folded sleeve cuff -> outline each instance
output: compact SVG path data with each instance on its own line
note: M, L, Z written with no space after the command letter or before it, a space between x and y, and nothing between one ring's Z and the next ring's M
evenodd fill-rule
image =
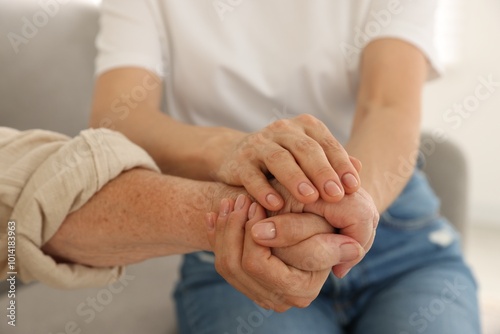
M17 263L19 277L24 281L38 280L55 287L64 288L72 288L98 286L110 283L116 280L124 269L120 267L104 268L94 268L76 264L58 264L52 258L41 251L41 247L54 235L68 214L80 208L98 191L108 182L123 172L135 168L143 168L159 172L158 168L150 156L142 149L131 142L122 134L106 129L89 129L82 132L76 137L66 142L37 168L24 188L15 206L11 216L17 226Z

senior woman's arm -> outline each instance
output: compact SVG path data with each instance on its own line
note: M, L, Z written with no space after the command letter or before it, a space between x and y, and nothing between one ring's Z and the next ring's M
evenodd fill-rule
M59 264L50 256L41 251L41 247L54 236L69 213L78 211L92 196L118 175L135 168L141 168L153 173L158 173L158 168L146 152L126 139L123 135L106 129L82 131L79 135L73 138L49 131L39 130L18 131L0 126L0 247L5 248L8 241L15 244L16 263L14 269L5 270L8 265L6 256L0 258L0 279L9 271L16 271L20 279L24 281L38 280L50 285L61 287L77 287L106 284L120 276L121 271L120 267L92 268L79 264ZM6 233L7 226L11 227L9 240Z
M218 193L235 196L243 191L237 188L232 189L228 187L223 190L220 184L192 180L169 176L143 169L134 169L123 173L111 181L97 193L80 209L67 216L58 231L43 247L44 252L63 262L79 263L95 267L106 267L131 264L154 257L211 249L206 237L205 216L211 209L217 209L219 204L215 199Z
M0 218L1 222L0 247L6 246L7 241L6 228L15 224L16 254L16 270L23 281L37 280L59 287L76 287L105 284L117 278L122 270L121 266L156 256L182 253L211 248L206 240L205 214L214 209L212 203L217 194L231 196L238 188L224 187L216 183L194 181L160 174L156 165L148 154L121 134L107 129L87 130L72 138L53 132L40 130L18 131L14 129L0 127ZM7 257L1 257L0 268L7 268ZM2 270L2 276L8 271Z

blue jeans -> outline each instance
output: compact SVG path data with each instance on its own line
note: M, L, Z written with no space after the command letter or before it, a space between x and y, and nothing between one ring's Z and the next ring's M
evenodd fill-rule
M331 275L324 285L320 294L310 306L303 309L293 308L282 314L262 309L227 283L214 269L212 253L203 252L186 255L181 270L181 279L175 291L179 328L181 334L251 334L302 333L327 334L348 333L371 334L410 334L417 333L440 334L480 334L480 327L476 294L477 287L471 272L464 262L460 247L458 234L448 222L439 215L439 201L431 190L423 173L417 170L399 197L382 215L373 247L360 264L353 268L347 276L341 280Z

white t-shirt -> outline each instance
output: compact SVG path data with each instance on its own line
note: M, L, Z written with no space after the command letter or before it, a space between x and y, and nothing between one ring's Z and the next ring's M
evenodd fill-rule
M198 0L102 0L101 30L97 38L98 56L96 62L97 74L122 66L135 66L149 69L164 79L166 110L173 118L192 124L225 126L247 131L255 131L280 118L289 118L302 113L309 113L321 119L341 142L345 142L351 129L358 83L360 53L369 41L385 37L399 38L413 44L425 54L431 66L431 77L436 74L437 63L434 45L434 28L436 0Z

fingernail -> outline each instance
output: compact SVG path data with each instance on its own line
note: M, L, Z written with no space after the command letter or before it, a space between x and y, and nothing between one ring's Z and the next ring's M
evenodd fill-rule
M342 180L343 184L347 186L349 188L354 188L358 186L358 181L354 175L350 173L349 173L342 175Z
M341 195L343 193L339 186L334 181L330 180L325 183L324 188L325 191L328 195L333 197Z
M220 205L219 212L220 210L219 215L223 217L227 215L229 212L229 200L227 199L222 199Z
M360 256L360 248L354 244L352 243L345 243L347 244L342 244L340 247L340 261L341 263L348 262L358 259Z
M276 228L274 223L272 222L261 222L263 223L258 223L253 226L252 228L252 232L256 239L267 240L274 239L276 236Z
M305 196L309 196L315 193L314 187L313 189L312 186L306 183L300 183L298 187L298 190L301 195Z
M269 194L266 196L266 200L271 206L275 207L279 206L280 202L281 202L279 198L275 195L273 194Z
M248 214L248 218L251 219L254 217L256 211L257 205L255 202L251 204L249 208Z
M245 195L241 194L237 197L237 199L235 203L235 210L241 210L243 207L245 203Z
M205 215L206 225L208 230L210 231L214 230L215 225L214 218L212 213L208 213Z

